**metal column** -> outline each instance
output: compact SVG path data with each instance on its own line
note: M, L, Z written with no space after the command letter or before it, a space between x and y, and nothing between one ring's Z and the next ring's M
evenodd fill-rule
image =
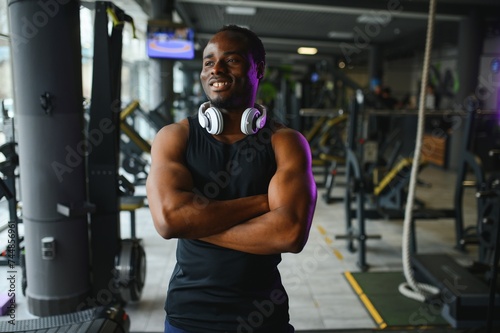
M82 83L79 8L79 1L73 0L44 1L30 0L9 0L14 91L19 138L20 179L23 208L23 221L25 225L25 240L27 279L26 293L29 311L34 315L43 316L74 312L90 291L87 215L81 207L85 206L86 197L85 170L86 143L83 136Z

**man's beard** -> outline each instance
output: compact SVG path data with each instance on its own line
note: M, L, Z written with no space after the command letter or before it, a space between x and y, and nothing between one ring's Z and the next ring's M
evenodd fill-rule
M216 108L223 109L232 109L247 105L251 102L246 100L251 98L241 95L233 95L228 98L214 97L216 98L210 99L209 100L211 106ZM241 97L243 96L244 98Z
M226 109L231 108L233 104L231 99L224 99L217 97L219 98L211 99L209 100L212 107L214 107L218 109Z

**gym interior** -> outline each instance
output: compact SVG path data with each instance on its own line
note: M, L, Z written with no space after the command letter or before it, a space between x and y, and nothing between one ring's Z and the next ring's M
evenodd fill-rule
M203 46L223 24L236 24L253 29L266 46L267 72L260 86L259 99L273 117L304 134L310 145L319 198L308 242L301 254L283 254L279 269L290 299L290 322L298 332L488 332L500 332L500 297L498 285L500 198L500 3L496 0L340 0L336 1L158 0L9 0L0 2L0 332L163 332L166 290L175 262L176 241L161 239L151 220L145 189L150 163L151 144L158 129L195 113L205 98L199 82ZM242 320L241 332L253 332L265 314L257 310ZM165 45L168 33L178 36L177 44Z

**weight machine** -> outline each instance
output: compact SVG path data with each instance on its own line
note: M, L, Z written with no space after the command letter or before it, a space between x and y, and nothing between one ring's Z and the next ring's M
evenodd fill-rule
M163 116L158 110L165 104L165 100L160 103L155 109L149 111L145 111L137 100L133 100L120 112L120 129L122 133L120 137L121 165L125 171L134 177L133 184L143 184L145 181L149 172L150 162L148 158L151 151L151 144L140 135L134 127L137 117L145 120L156 133L165 126L172 123L172 121Z
M299 111L300 115L306 117L318 117L309 131L305 135L310 145L313 158L313 166L317 166L323 168L323 180L324 186L329 188L329 194L334 185L334 178L337 173L340 166L345 164L345 148L343 135L349 115L342 110L305 108Z
M442 254L421 254L413 252L411 258L411 264L417 280L424 283L435 286L439 291L436 302L441 305L441 314L454 328L488 327L487 332L491 332L491 328L500 326L498 318L500 314L500 295L498 291L497 276L500 234L500 164L500 155L499 142L492 141L487 156L487 160L473 152L473 143L477 120L481 119L488 123L496 123L497 119L497 112L477 109L477 103L471 97L467 101L467 112L464 124L465 128L462 146L461 160L458 168L454 201L456 213L456 248L462 251L469 245L478 245L478 257L471 267L464 267L458 264L452 257ZM464 190L468 187L473 187L476 193L477 223L464 229L463 208L463 202Z
M478 203L477 239L480 248L478 261L470 267L464 267L458 264L452 257L442 254L412 254L411 261L416 280L438 287L439 293L435 302L441 305L441 314L454 328L474 328L483 326L487 327L487 332L491 332L491 327L500 327L500 295L497 281L500 246L500 174L495 174L480 186L481 190L476 192ZM500 150L496 149L489 152L491 157L500 160Z
M359 97L353 100L351 104L346 149L346 190L344 198L344 204L346 220L346 234L336 236L337 239L347 239L347 249L351 252L359 252L358 265L363 272L369 269L366 259L366 241L370 239L380 239L382 235L367 235L366 230L366 220L379 219L402 219L404 215L404 209L406 202L407 187L409 183L410 170L414 161L410 158L403 158L397 159L395 153L387 160L391 161L384 167L382 172L377 172L381 157L378 151L379 143L368 140L358 140L358 132L367 130L366 119L381 111L369 110L363 110L362 93L358 91ZM414 220L421 219L429 220L455 218L455 209L427 209L422 201L418 201L417 207L413 209ZM411 116L415 117L415 113L408 111L390 111L403 117ZM418 166L420 170L429 163L422 161ZM399 153L400 146L396 144L394 149ZM357 219L357 226L352 222ZM354 242L359 243L356 249Z
M477 125L480 120L491 123L495 123L498 119L497 112L481 110L476 107L477 103L473 100L469 100L469 108L467 112L464 124L464 135L462 143L462 148L461 159L457 171L457 175L455 189L454 204L456 208L456 220L455 224L456 240L456 248L460 250L464 251L468 245L482 245L478 240L478 235L482 232L475 226L465 227L463 215L463 198L465 188L474 188L477 193L483 191L484 187L489 185L500 171L500 162L495 153L500 147L500 142L495 142L491 139L489 144L491 157L488 161L474 152L474 142ZM483 201L478 199L476 202L478 207L478 212L482 212L482 207ZM484 251L480 246L480 253L479 261L483 261ZM497 147L493 147L496 143Z
M0 199L3 195L8 201L9 216L8 225L14 237L12 246L7 248L6 257L0 257L0 265L9 265L9 263L19 264L21 253L23 237L19 236L18 224L23 222L18 216L17 211L18 198L16 184L16 180L20 177L17 173L19 165L19 157L17 151L17 146L15 134L14 118L9 115L9 111L5 106L3 99L1 102L1 110L3 118L2 128L6 138L6 142L0 146L0 154L4 156L4 161L0 163L0 173L2 177L0 181L2 184L2 190L0 193Z

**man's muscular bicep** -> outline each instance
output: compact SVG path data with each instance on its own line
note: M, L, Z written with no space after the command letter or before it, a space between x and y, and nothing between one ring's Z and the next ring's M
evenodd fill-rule
M152 146L151 156L152 160L151 166L146 185L148 202L155 226L160 235L167 238L169 233L169 228L171 220L171 214L187 200L189 200L192 187L192 177L184 163L183 153L187 139L186 128L179 124L172 124L162 129L156 136Z
M278 132L274 141L275 153L277 164L277 171L270 183L269 188L270 208L271 212L275 210L282 216L282 223L286 224L292 231L291 239L295 239L295 244L299 249L304 245L308 235L314 212L317 196L317 191L315 182L311 168L311 157L309 144L301 134L295 131L286 129Z

